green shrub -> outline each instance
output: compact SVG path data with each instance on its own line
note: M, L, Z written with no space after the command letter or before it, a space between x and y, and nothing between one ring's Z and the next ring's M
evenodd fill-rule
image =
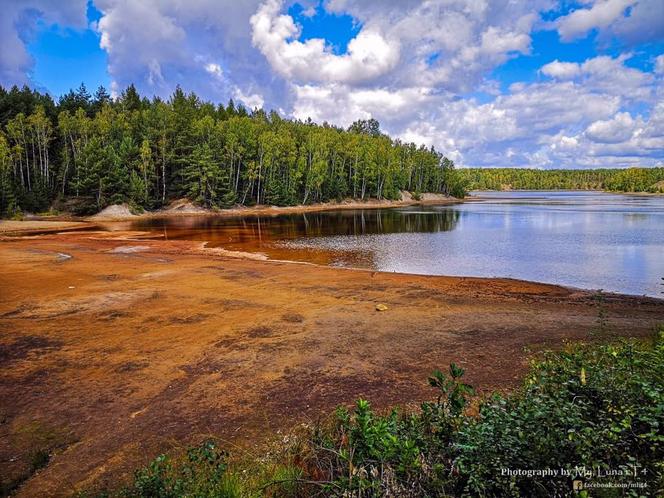
M228 473L227 454L219 450L213 441L208 441L199 447L189 449L184 457L178 460L173 460L165 455L160 455L146 467L137 471L132 485L124 489L120 496L130 498L179 498L187 496L196 497L235 498L241 496L239 486L234 476Z
M583 468L594 473L636 468L638 476L629 476L626 481L649 481L651 490L661 483L664 435L661 425L664 415L664 346L661 337L654 349L649 349L630 342L595 348L574 348L569 351L547 354L542 361L535 363L522 392L505 398L494 397L483 404L478 419L469 419L457 435L455 464L463 478L459 480L461 491L472 494L519 496L526 493L544 496L570 493L570 478L501 476L501 469L568 469Z
M422 404L421 410L413 414L393 412L385 416L375 415L366 401L359 400L353 413L338 409L336 423L330 430L313 432L311 446L322 450L313 452L308 465L312 475L329 468L325 480L334 484L327 486L328 495L342 496L349 492L364 496L564 496L572 493L572 482L578 473L581 480L588 478L582 471L605 474L620 471L630 475L596 479L628 483L637 481L648 484L648 495L661 486L664 457L664 434L661 426L664 421L664 340L660 336L654 347L631 342L595 347L573 346L562 352L549 352L534 364L523 388L507 396L494 395L481 402L476 417L463 413L473 389L459 381L464 371L452 365L448 376L436 371L429 381L440 392L437 401ZM547 469L570 472L562 476L518 475L511 471L530 471ZM595 493L599 496L613 496L609 490ZM642 491L634 489L627 492L638 496Z
M428 382L438 393L435 401L423 403L415 413L394 409L385 415L374 412L367 400L358 400L352 412L341 406L327 423L313 425L298 437L291 437L289 446L245 467L243 472L228 470L227 455L210 442L189 451L184 459L172 460L162 455L136 474L133 485L126 489L123 496L168 498L179 496L213 497L260 496L290 497L319 496L358 497L383 496L435 497L440 496L570 496L573 481L626 484L641 483L648 488L603 488L581 491L581 496L654 496L663 489L664 461L664 329L652 344L630 341L598 346L569 345L562 351L545 353L533 363L521 389L506 395L495 394L483 399L474 398L473 388L461 381L465 371L452 363L447 374L435 371ZM559 475L537 475L547 469Z

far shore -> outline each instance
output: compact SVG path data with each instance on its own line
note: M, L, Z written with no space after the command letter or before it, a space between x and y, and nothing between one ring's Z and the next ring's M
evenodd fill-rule
M236 217L247 216L271 216L338 210L373 209L383 209L422 205L451 205L461 203L465 200L439 194L423 194L420 200L408 198L399 201L370 199L363 201L349 199L341 202L320 203L307 205L281 206L258 205L249 207L241 206L225 209L209 209L197 206L185 199L172 202L168 208L136 214L132 213L127 206L111 206L92 216L82 217L64 213L55 215L29 215L20 220L0 220L0 234L58 231L84 228L92 226L96 222L105 221L129 221L141 219L204 216Z
M461 203L463 200L439 194L422 194L422 198L418 201L408 197L400 201L371 199L361 201L350 199L340 202L331 202L306 205L282 206L259 205L255 206L240 206L224 209L208 209L199 207L187 202L181 205L154 211L149 211L136 215L123 216L105 215L103 211L86 219L90 221L126 221L138 218L166 218L184 216L225 216L229 217L246 216L293 214L337 210L372 209L392 208L419 205L449 205Z
M141 213L132 213L127 206L110 206L112 212L105 214L109 207L92 216L76 216L69 213L60 213L52 215L39 215L27 214L20 220L0 220L0 235L54 232L90 228L97 222L119 221L200 216L238 217L247 216L270 216L340 210L355 210L386 209L413 206L452 205L468 202L487 200L487 198L477 194L483 192L499 192L508 194L512 192L587 192L617 194L636 196L662 196L664 193L638 192L616 192L601 190L574 190L570 189L536 190L526 189L496 190L487 189L470 191L468 196L462 199L440 194L422 194L421 200L415 200L409 196L404 196L403 201L370 199L364 201L349 199L339 202L330 202L305 205L283 206L260 205L252 206L239 206L223 209L211 209L197 206L185 199L173 201L169 207L153 211L145 211Z
M498 192L502 193L519 192L577 192L600 193L623 195L652 196L663 196L664 192L638 192L616 191L597 189L479 189L475 190L469 190L469 194L485 192Z

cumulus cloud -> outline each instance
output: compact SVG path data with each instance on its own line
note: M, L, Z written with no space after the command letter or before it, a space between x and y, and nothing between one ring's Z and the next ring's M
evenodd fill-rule
M575 10L557 21L558 31L563 40L568 41L580 36L584 36L589 30L597 28L605 28L620 17L625 11L625 10L636 2L633 0L599 0L588 8Z
M480 103L475 98L457 99L428 87L382 88L366 89L340 84L314 85L297 85L294 112L296 117L331 121L345 126L355 118L377 117L388 131L404 140L435 146L465 166L527 165L572 167L600 163L601 143L624 144L640 120L622 110L625 105L637 101L650 104L657 102L660 83L651 74L626 66L626 57L609 57L599 56L580 63L556 62L544 66L540 71L553 79L511 85L508 91L487 103ZM642 152L630 144L631 162L641 161L645 164L656 164L664 158L664 149L658 152L651 147L656 141L650 140ZM582 157L585 153L580 143L589 144L587 149L593 151L592 163ZM653 121L650 130L662 126Z
M580 64L572 62L561 62L556 59L556 60L541 67L541 72L546 75L557 79L566 80L573 79L581 74L581 69Z
M266 57L274 70L287 78L305 82L318 81L343 82L357 82L379 77L394 67L399 60L399 41L385 39L378 29L368 27L363 28L357 36L348 42L348 53L341 55L335 55L323 39L317 38L307 40L303 42L297 39L301 32L291 16L280 13L284 3L279 0L267 0L250 19L253 32L252 39L253 43Z
M7 86L15 84L21 85L30 83L30 75L34 62L25 45L32 37L38 20L48 26L57 24L83 30L87 25L86 10L86 0L74 0L67 2L60 2L56 0L5 0L2 4L2 14L0 18L0 69L0 84Z
M108 71L111 76L113 89L116 93L133 82L143 94L166 96L171 93L177 84L206 98L218 100L231 97L235 86L253 86L260 77L259 71L266 68L250 47L248 19L258 6L258 1L234 2L230 0L143 0L139 2L131 0L96 0L95 5L103 14L97 26L101 39L101 47L108 53ZM253 58L254 64L247 64Z
M589 31L596 29L606 38L613 36L619 37L625 42L634 43L661 38L664 34L664 11L661 0L597 0L589 7L574 10L569 14L556 20L557 29L563 41L569 41L586 36Z
M617 113L613 118L606 120L601 120L593 122L585 131L585 135L591 140L598 143L618 143L623 142L631 138L635 130L638 120L634 120L628 112Z
M625 65L630 55L622 55L617 57L601 56L589 59L582 63L561 62L556 60L543 66L540 70L542 74L561 81L572 80L579 82L587 89L611 95L621 96L627 101L652 101L659 86L655 84L653 75Z
M498 166L579 167L663 163L664 153L664 55L653 54L650 71L631 62L642 41L655 41L664 38L664 11L659 0L591 0L578 2L568 13L548 22L562 6L552 0L323 0L299 0L301 18L288 13L295 0L93 0L103 15L95 27L108 57L108 69L116 94L133 82L143 94L167 97L178 84L208 100L224 101L231 97L248 108L267 107L298 119L310 118L347 127L355 119L377 118L385 130L403 140L434 146L463 166ZM38 23L85 28L85 0L9 0L0 20L0 84L29 83L32 60L24 46ZM556 28L562 41L570 43L595 31L600 44L616 39L625 52L614 56L596 55L584 61L569 61L563 51L536 70L533 78L506 86L493 71L515 56L540 56L532 45L535 31ZM303 37L299 19L315 22L322 8L329 15L350 15L358 29L342 54L334 50L326 39Z
M664 74L664 53L663 55L659 55L655 60L655 65L654 70L655 68L655 73L660 74Z
M633 4L628 15L624 15L618 18L617 21L610 26L609 34L617 37L626 42L633 44L650 41L659 40L661 41L664 36L664 9L660 0L641 0Z
M262 96L256 93L246 94L239 87L235 87L233 91L233 97L237 100L242 104L251 110L256 108L260 109L263 108L265 102Z
M123 0L115 5L100 1L100 8L105 12L98 24L98 29L101 35L100 47L107 52L109 59L109 71L116 87L126 72L142 83L147 83L151 88L159 90L168 83L164 79L164 71L168 71L171 65L182 65L190 63L183 45L187 35L184 29L176 24L174 18L162 13L149 2L136 2L129 0ZM137 46L142 47L138 51Z
M556 137L557 141L553 140L548 148L549 155L559 161L561 156L567 156L569 160L582 167L603 167L651 164L661 164L664 154L664 104L660 103L655 106L647 119L640 116L633 117L628 113L623 112L616 114L612 119L596 121L590 124L584 131L573 137ZM560 146L560 142L564 138L568 138L574 144L566 151Z

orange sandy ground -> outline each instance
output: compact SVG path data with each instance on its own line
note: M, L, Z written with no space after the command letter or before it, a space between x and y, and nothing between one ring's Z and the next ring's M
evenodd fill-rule
M414 276L328 268L305 264L232 258L208 251L191 242L140 240L140 233L67 233L0 239L0 477L5 482L26 477L16 496L62 496L84 488L117 484L129 478L133 469L173 446L196 442L211 433L226 440L230 450L237 445L250 450L275 431L328 414L336 405L364 396L379 407L417 402L433 396L426 384L427 373L455 361L467 369L468 381L484 391L516 386L527 365L528 351L561 344L563 339L585 339L596 324L599 309L591 293L513 280ZM664 300L608 295L604 306L609 330L615 335L644 336L664 317ZM48 466L31 474L30 461L39 449L52 453ZM376 303L386 303L388 311L375 311Z

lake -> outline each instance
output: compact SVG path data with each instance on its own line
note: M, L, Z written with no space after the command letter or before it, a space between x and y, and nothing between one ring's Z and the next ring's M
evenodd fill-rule
M664 270L664 196L650 196L568 191L563 192L517 191L513 192L473 192L469 202L450 206L417 206L402 208L371 210L346 210L288 215L235 218L211 217L187 217L167 219L146 219L133 222L123 228L154 231L167 238L209 241L208 246L263 253L273 258L305 261L330 265L367 268L383 271L421 274L490 277L506 277L559 284L581 288L662 297Z

